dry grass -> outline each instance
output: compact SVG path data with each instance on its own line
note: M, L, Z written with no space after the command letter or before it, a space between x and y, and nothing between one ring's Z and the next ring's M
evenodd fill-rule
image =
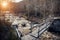
M60 36L58 36L46 31L46 32L43 33L40 40L60 40Z

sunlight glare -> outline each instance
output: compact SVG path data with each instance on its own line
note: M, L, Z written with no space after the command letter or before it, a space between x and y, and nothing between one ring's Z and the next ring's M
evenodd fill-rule
M2 2L2 6L5 7L9 4L6 2Z

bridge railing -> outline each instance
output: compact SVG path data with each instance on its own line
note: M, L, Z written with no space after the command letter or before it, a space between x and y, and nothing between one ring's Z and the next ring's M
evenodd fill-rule
M35 34L38 36L31 35L32 37L39 38L43 33L44 32L48 29L51 24L53 20L49 21L46 21L40 24L38 24L34 27L31 26L31 32L33 32L32 29L38 27L39 27L38 32ZM44 27L42 26L45 25Z

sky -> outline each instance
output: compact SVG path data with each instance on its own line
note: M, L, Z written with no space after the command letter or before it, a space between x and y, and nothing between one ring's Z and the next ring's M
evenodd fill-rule
M15 0L15 2L19 2L23 0Z

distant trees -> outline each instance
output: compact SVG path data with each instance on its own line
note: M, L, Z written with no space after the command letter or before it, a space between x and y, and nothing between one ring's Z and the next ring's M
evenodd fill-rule
M11 12L16 13L24 12L24 6L23 5L25 4L23 4L19 2L20 3L11 2L10 4L10 8L9 6Z
M41 16L46 17L50 15L54 15L55 12L56 14L56 10L57 12L59 8L57 7L59 3L59 1L57 0L24 0L24 1L17 3L10 3L10 11L13 12L18 13L23 12L27 14L28 15L32 14L33 13L36 17L39 12L40 14L40 18Z
M55 15L54 14L54 12L58 11L60 8L57 7L60 7L60 6L58 6L60 3L60 1L58 0L26 0L25 3L26 1L26 6L27 12L28 12L32 11L36 13L39 12L42 14L43 14L43 16Z

